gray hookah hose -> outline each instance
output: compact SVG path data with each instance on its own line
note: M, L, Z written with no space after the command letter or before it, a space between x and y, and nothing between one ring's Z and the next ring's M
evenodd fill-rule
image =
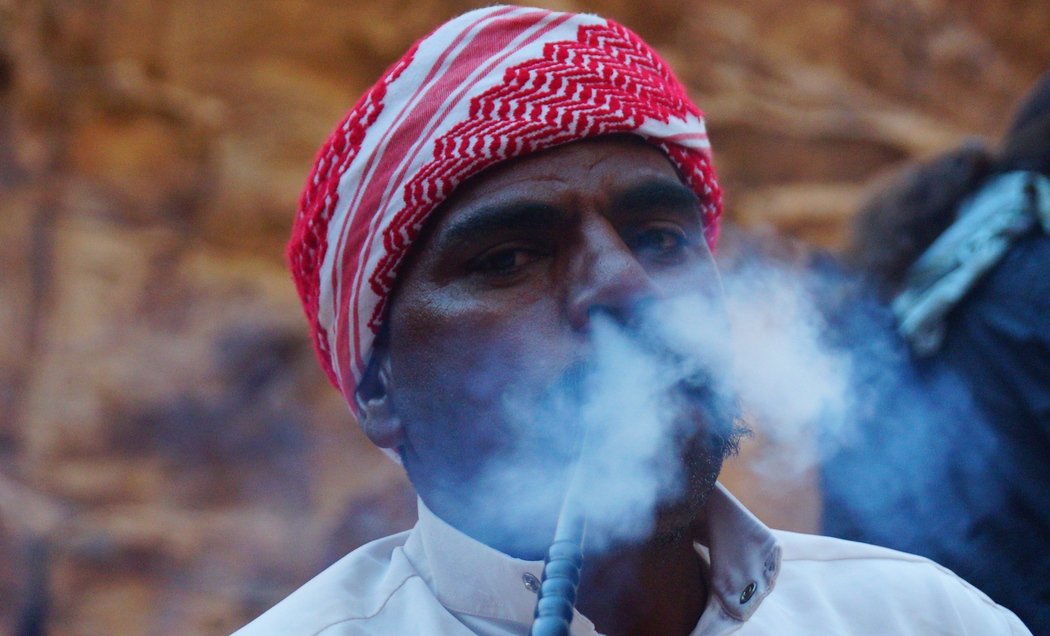
M568 519L559 521L554 540L550 545L544 567L530 636L568 636L573 616L577 589L579 584L582 566L582 543L586 525L581 516L574 515Z
M540 585L530 636L569 636L583 562L583 550L587 526L583 503L588 480L586 460L593 450L589 449L590 425L585 423L571 477L559 514L553 540L548 549ZM731 401L724 403L706 366L670 350L665 343L655 340L648 345L681 369L682 380L681 387L694 398L701 397L712 401L718 407L708 415L711 421L718 421L727 414L735 420L739 417L735 403Z
M583 547L586 531L586 523L582 503L582 492L585 481L582 466L585 455L587 434L585 430L580 443L580 449L559 515L553 540L549 547L544 566L530 636L569 636L583 561Z

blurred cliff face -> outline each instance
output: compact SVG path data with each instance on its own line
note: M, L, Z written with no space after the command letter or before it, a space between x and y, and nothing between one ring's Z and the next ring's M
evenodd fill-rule
M369 83L418 36L475 2L95 1L0 2L0 358L0 632L33 615L53 633L213 633L227 631L249 619L313 574L334 555L412 521L412 501L397 468L370 448L316 365L282 252L300 187L318 144ZM597 11L630 25L665 54L708 117L731 220L746 228L772 228L832 249L841 243L849 214L868 180L884 167L956 146L967 134L998 135L1004 124L997 119L1050 63L1042 0L957 3L946 0L828 0L784 5L767 0L650 1L554 2L560 8ZM762 507L759 486L740 483L766 521L800 524L788 505Z

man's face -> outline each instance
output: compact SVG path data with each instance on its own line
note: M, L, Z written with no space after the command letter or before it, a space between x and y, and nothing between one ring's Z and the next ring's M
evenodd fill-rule
M447 200L413 251L389 310L387 357L389 404L399 423L399 440L407 470L424 500L440 514L457 505L469 506L471 489L488 487L479 480L489 466L512 463L519 468L521 481L539 488L562 488L580 427L574 417L535 418L534 414L567 413L551 407L552 395L572 396L574 382L593 359L595 321L602 320L630 334L645 308L666 299L691 295L717 296L717 272L704 237L697 199L662 152L638 139L619 136L577 142L501 164L467 181ZM703 460L707 489L720 467L721 455Z

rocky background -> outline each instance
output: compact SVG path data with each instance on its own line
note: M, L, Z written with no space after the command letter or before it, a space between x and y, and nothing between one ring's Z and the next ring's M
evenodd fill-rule
M316 365L282 253L298 192L317 146L360 93L407 45L446 17L484 3L449 0L0 0L0 634L222 634L248 621L350 547L412 523L414 500L397 468L368 445ZM707 113L731 220L747 230L783 232L813 246L841 247L851 212L873 176L902 162L946 150L971 135L996 136L1013 103L1050 63L1050 9L1045 0L811 0L788 3L771 0L567 0L544 5L605 13L633 27L665 54ZM728 472L726 480L767 522L787 528L811 529L817 514L812 480L774 486L777 496L751 478L747 451Z

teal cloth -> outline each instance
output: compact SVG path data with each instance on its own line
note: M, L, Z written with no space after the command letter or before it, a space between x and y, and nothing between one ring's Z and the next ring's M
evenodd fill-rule
M994 178L961 206L957 219L927 250L913 265L906 276L903 289L891 304L900 332L918 355L929 355L938 349L943 341L945 317L988 271L1000 262L1013 243L1039 225L1050 235L1050 179L1038 173L1023 171L1004 173Z

